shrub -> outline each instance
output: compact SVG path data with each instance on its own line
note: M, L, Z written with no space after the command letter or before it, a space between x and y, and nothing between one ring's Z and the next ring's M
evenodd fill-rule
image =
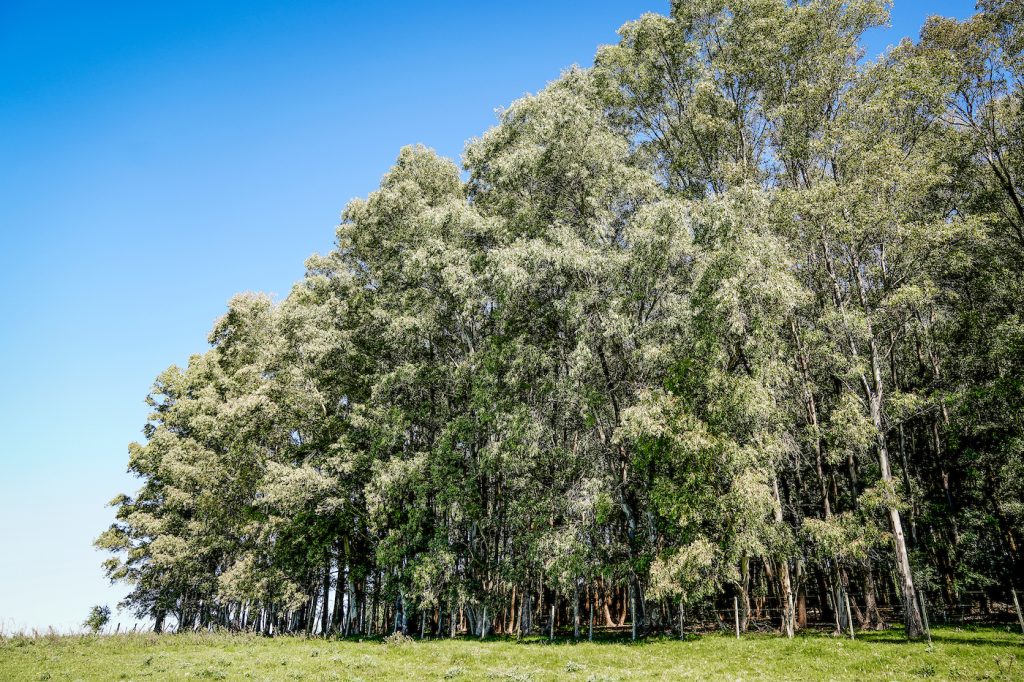
M105 605L97 605L92 607L87 618L82 624L92 633L97 633L101 631L104 626L109 622L111 614L110 608Z

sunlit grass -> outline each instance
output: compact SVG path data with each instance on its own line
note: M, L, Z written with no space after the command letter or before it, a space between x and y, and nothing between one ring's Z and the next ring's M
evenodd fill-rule
M7 637L0 639L0 680L397 680L574 680L596 682L606 680L921 680L1024 680L1024 636L1004 628L934 629L933 644L903 641L900 630L859 635L856 641L809 633L790 640L772 635L749 635L740 640L719 634L692 637L686 641L655 639L633 644L624 642L576 643L569 641L460 640L418 641L396 646L374 641L331 641L286 637L271 639L248 635L208 634Z

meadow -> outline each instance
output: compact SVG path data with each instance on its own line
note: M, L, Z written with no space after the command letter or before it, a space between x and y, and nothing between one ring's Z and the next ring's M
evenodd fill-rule
M1005 627L934 628L931 643L906 641L900 629L860 634L856 641L808 631L791 640L773 635L748 635L739 640L724 634L691 636L685 641L662 638L633 643L621 641L584 642L535 640L471 639L384 642L380 640L332 640L228 634L155 634L15 636L0 638L0 679L7 680L490 680L575 680L590 682L622 680L820 680L1024 680L1024 636Z

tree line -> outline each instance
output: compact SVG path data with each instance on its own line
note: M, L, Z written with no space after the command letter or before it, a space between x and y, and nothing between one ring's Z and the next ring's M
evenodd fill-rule
M210 334L210 349L159 375L147 400L153 411L128 460L142 487L113 501L118 519L98 540L109 578L133 586L125 604L162 628L220 627L269 633L483 635L619 626L639 636L715 616L743 631L761 616L789 635L815 618L840 628L880 628L901 619L910 638L921 637L929 606L982 609L1020 587L1024 486L1024 5L1013 0L983 0L969 20L929 18L917 40L905 40L874 60L864 59L861 36L889 19L884 0L689 0L621 27L619 43L600 48L590 69L576 69L501 112L497 126L467 144L461 167L421 146L404 148L376 191L346 206L332 252L308 259L305 276L280 303L255 293L236 296Z

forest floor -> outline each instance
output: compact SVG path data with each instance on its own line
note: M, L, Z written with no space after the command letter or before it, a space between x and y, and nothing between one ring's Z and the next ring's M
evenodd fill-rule
M567 641L493 639L485 642L472 639L413 641L398 645L372 641L333 641L291 637L269 638L247 635L204 634L0 637L0 678L4 680L506 680L572 680L595 682L617 680L879 680L1024 680L1024 635L1006 628L933 628L933 643L904 641L900 630L859 634L855 641L814 633L804 633L791 640L771 635L749 635L739 640L723 634L694 636L684 641L661 638L636 643L616 642L574 643Z

